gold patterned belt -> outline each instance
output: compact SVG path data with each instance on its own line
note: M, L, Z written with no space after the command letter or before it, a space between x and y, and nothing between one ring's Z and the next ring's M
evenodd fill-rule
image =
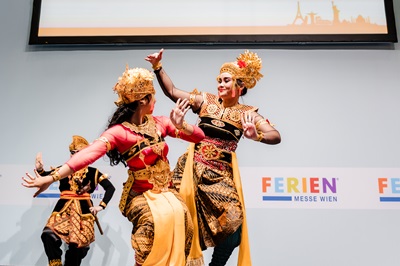
M119 206L120 211L124 214L126 204L129 193L135 180L146 180L153 185L152 191L158 192L162 192L167 191L171 181L171 173L169 163L163 160L159 159L155 164L143 169L136 171L128 170L128 179L125 183L123 189Z
M207 160L213 160L222 161L227 163L231 163L232 157L231 152L225 151L219 148L215 145L211 143L199 143L195 145L196 150Z

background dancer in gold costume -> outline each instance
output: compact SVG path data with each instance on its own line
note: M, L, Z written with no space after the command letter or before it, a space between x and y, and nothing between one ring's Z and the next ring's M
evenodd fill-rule
M195 227L195 234L188 265L200 265L204 263L201 251L209 247L215 247L210 265L225 265L234 249L240 244L238 265L245 266L250 266L251 262L244 205L240 179L235 151L242 136L255 141L266 144L278 144L281 140L279 132L270 124L268 120L259 114L257 107L240 104L239 97L245 95L249 89L253 89L262 76L260 72L262 65L261 59L254 53L246 51L238 57L236 61L223 64L217 77L218 91L217 95L205 92L200 93L195 90L190 92L177 89L170 78L162 67L161 62L163 49L156 53L148 55L145 60L151 63L160 85L165 95L175 102L179 99L184 99L188 100L193 112L199 115L199 126L204 132L206 136L200 143L190 146L187 153L183 154L178 160L173 177L174 184L184 199L191 212Z
M27 177L23 177L25 187L39 188L34 197L42 192L55 180L61 179L92 163L106 154L110 159L110 165L116 165L121 163L128 167L128 178L124 184L119 206L121 212L132 224L131 244L135 252L136 265L145 266L164 266L171 265L184 266L186 262L186 256L189 252L193 233L193 222L185 204L175 189L171 188L171 173L167 156L169 148L164 138L168 136L182 139L191 142L197 143L204 138L204 133L199 127L188 124L184 121L184 116L189 109L187 100L178 100L169 117L152 115L155 103L155 91L153 85L154 76L149 70L141 68L127 68L113 89L120 96L116 102L117 108L110 120L106 131L90 145L75 155L60 168L54 171L48 176L37 178L27 173Z
M41 237L50 266L62 266L62 254L61 245L63 240L68 246L65 256L64 266L79 266L90 249L90 245L95 239L95 234L94 223L97 218L97 213L105 209L114 194L115 188L109 180L107 175L102 173L98 169L87 166L65 178L60 180L59 187L61 194L46 225L43 230ZM72 142L69 146L71 156L83 149L88 145L87 140L81 136L73 135ZM90 196L99 184L105 189L104 197L98 206L94 206ZM45 172L41 153L38 153L36 157L35 166L38 173L43 176L49 175L54 170L46 171Z

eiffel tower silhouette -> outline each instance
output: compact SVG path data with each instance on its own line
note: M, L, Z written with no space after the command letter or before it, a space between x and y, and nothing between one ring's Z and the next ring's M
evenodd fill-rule
M297 5L297 13L295 18L292 24L294 24L292 25L296 24L296 22L300 20L303 23L305 23L305 19L303 17L301 13L300 7L300 3L298 0Z

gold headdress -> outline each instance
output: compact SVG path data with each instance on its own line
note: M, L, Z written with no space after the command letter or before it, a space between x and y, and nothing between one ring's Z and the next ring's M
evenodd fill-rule
M89 145L88 141L84 138L80 136L76 135L75 134L72 138L72 142L69 146L69 150L71 151L75 150L79 150L78 151L82 149L88 145Z
M245 87L249 89L253 88L256 84L256 82L260 80L263 76L259 71L261 70L262 66L262 62L256 53L251 52L247 50L238 56L236 62L231 62L225 63L221 66L220 73L226 72L231 74L234 79L239 79L243 81L245 85Z
M118 82L113 89L118 94L119 98L115 103L118 107L124 104L128 104L137 100L139 100L149 94L155 94L155 90L153 84L154 75L148 70L143 68L135 68L129 69L127 64L125 71L122 76L118 78Z

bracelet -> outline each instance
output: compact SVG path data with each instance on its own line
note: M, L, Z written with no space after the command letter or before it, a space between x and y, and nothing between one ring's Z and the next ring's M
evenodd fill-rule
M192 93L191 93L189 97L189 105L192 106L195 100L196 95Z
M175 129L175 136L176 138L180 138L180 134L179 136L180 131L177 129Z
M107 204L102 201L99 205L99 206L103 208L103 210L106 208Z
M257 137L256 141L261 142L264 138L264 133L262 132L258 134Z
M39 174L43 174L45 172L43 168L40 170L36 169L36 170Z
M267 121L263 119L259 119L255 124L256 129L259 130L259 127L264 124L265 124L269 123Z
M53 173L52 171L50 175L52 176L54 182L57 181L58 181L62 178L61 177L59 173L57 168L55 171L54 169Z
M152 66L153 70L156 71L160 70L162 68L162 64L160 60L157 64Z
M199 95L200 94L196 88L190 93L189 100L189 104L191 107L194 103L196 96L197 95Z
M187 129L188 125L186 121L183 121L182 126L181 128L176 128L180 131L183 131Z

